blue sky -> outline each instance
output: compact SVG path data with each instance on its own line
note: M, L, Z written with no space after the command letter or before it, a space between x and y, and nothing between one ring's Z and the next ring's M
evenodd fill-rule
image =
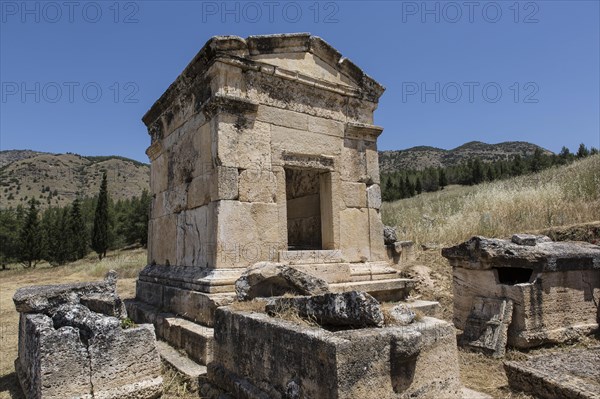
M141 118L211 36L229 34L243 36L274 33L308 32L322 37L386 87L375 115L376 123L386 128L379 142L379 149L402 149L419 145L453 148L473 139L493 143L504 141L530 141L556 152L564 145L575 151L579 143L600 147L600 10L598 1L378 1L257 1L251 2L193 1L62 1L28 2L0 1L0 80L2 84L0 120L0 148L79 153L85 155L121 155L148 162L144 152L150 142Z

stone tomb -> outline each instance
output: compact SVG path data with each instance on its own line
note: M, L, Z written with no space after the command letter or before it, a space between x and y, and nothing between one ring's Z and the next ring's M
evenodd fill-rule
M211 359L212 329L216 308L232 303L235 296L235 282L246 269L260 262L275 262L288 265L326 281L331 292L366 291L379 299L396 300L406 297L412 283L391 267L384 244L376 141L383 128L373 125L373 114L384 88L322 39L306 34L286 34L243 38L232 36L211 38L143 118L152 140L147 152L151 162L151 188L153 200L149 226L148 265L139 275L135 301L128 304L129 315L136 320L155 323L158 337L171 341L176 347L190 347L188 354L204 365Z
M505 344L518 348L527 348L550 343L559 343L576 339L599 330L600 309L600 246L582 242L553 242L546 236L514 235L511 240L491 239L475 237L460 245L442 250L442 255L448 259L453 269L454 295L454 325L464 331L469 345L489 350L498 356L503 356Z

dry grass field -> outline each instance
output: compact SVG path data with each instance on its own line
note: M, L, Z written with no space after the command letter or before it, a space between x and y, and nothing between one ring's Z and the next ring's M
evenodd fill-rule
M382 208L383 221L386 225L397 226L399 239L413 240L417 243L455 244L464 241L474 235L481 235L491 237L505 237L518 232L527 232L559 226L576 224L600 220L600 155L595 155L574 163L568 166L551 168L536 174L474 186L452 186L437 192L421 194L415 197L384 204Z

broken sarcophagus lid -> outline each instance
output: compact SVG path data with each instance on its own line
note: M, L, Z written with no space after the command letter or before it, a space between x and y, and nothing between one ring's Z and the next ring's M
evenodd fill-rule
M498 356L503 356L504 340L510 346L518 348L528 348L550 343L560 343L574 340L598 330L599 321L600 281L600 247L586 242L553 242L548 237L523 234L516 234L509 240L474 237L458 246L442 249L442 255L447 258L453 269L454 303L454 324L467 333L464 338L470 346L484 348Z

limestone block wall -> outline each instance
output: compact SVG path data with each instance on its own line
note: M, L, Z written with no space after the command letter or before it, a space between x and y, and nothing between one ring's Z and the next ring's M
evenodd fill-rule
M448 322L426 317L422 321L404 327L367 328L332 332L315 326L306 327L261 313L236 311L226 307L217 309L215 323L215 357L208 370L209 379L238 397L301 398L369 398L431 397L460 398L460 383L458 373L456 341L454 328Z
M289 249L289 237L301 238L314 248L339 250L346 262L385 260L380 211L381 200L376 139L383 129L373 125L373 113L384 88L321 39L307 34L250 37L246 39L230 36L212 38L143 118L153 142L146 152L151 161L151 187L153 199L149 233L148 263L165 266L171 265L210 268L245 268L259 261L277 260L278 251ZM285 177L294 170L319 176L318 197L312 197L312 215L299 213L290 201Z

